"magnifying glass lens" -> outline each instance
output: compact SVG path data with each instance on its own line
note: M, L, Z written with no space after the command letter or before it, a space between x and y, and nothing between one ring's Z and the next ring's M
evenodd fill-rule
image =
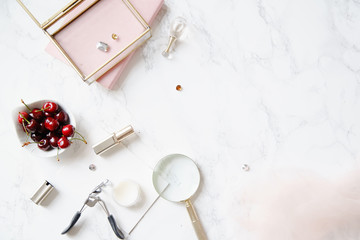
M200 182L200 173L194 161L185 155L177 154L172 154L161 159L155 167L153 174L153 183L156 190L161 197L170 201L178 202L183 201L189 214L194 229L199 240L207 240L207 237L190 199L198 189Z
M165 157L159 161L155 168L153 175L153 180L154 186L157 192L164 198L168 200L177 202L186 200L190 198L196 191L200 183L200 174L198 169L195 163L189 158L183 155L177 154L173 154ZM169 184L164 192L164 181Z

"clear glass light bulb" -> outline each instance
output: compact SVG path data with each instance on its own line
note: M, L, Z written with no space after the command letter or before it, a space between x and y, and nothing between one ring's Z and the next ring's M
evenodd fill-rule
M168 45L166 49L162 52L162 55L165 57L170 57L170 53L173 48L173 46L177 39L179 39L183 34L186 27L186 21L185 19L181 17L177 17L172 23L170 27L170 35Z

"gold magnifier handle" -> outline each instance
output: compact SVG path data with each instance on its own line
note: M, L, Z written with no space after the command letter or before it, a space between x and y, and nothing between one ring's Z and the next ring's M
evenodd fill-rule
M191 199L189 199L185 201L186 207L187 210L191 219L193 227L199 240L207 240L207 237L200 221L192 204L190 200Z

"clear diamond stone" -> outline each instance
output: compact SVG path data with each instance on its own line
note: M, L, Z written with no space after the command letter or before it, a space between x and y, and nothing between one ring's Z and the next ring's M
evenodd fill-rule
M249 171L250 169L249 165L245 164L242 165L242 170L245 171Z
M96 45L97 49L102 50L100 51L106 52L110 49L109 48L108 44L107 44L103 42L98 42Z

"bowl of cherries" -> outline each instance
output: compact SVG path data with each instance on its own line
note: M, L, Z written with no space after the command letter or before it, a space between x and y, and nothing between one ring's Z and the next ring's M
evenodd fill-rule
M54 157L56 156L59 161L59 154L60 154L70 147L73 142L77 140L87 143L84 137L75 130L76 124L75 119L72 113L56 102L51 100L43 100L37 101L27 104L22 100L21 101L24 105L14 110L15 126L16 132L21 145L37 156L44 157Z

